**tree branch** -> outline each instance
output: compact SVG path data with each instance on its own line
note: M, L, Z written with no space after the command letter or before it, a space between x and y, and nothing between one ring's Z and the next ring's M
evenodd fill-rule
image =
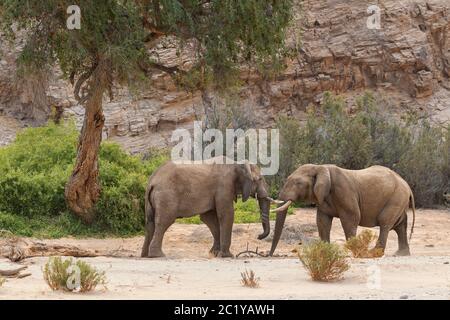
M150 70L148 69L153 69L164 72L172 76L179 74L183 74L187 73L185 71L180 69L176 66L172 67L165 66L154 62L147 62L147 66L146 64L145 66L143 62L139 62L139 67L146 75L150 74Z
M82 97L80 95L80 91L82 86L92 75L96 68L97 68L98 64L99 63L95 62L90 69L81 75L77 80L74 89L74 95L76 100L81 104L82 104L87 101L89 94L86 95Z

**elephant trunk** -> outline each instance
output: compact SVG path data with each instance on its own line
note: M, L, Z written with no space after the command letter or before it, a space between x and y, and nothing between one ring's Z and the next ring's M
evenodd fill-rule
M287 208L286 210L279 212L277 212L277 214L274 232L271 249L269 255L270 256L272 256L276 248L280 238L284 225L287 214Z
M270 223L269 219L270 207L271 200L266 197L264 198L258 198L259 206L260 208L261 220L263 228L263 233L258 236L258 239L261 240L265 238L269 235L270 231Z

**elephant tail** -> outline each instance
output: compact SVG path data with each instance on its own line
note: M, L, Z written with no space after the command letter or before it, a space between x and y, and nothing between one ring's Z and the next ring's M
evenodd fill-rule
M145 198L145 223L148 224L154 224L155 218L155 214L153 206L151 200L151 195L153 188L153 186L149 186L146 191Z
M410 197L410 204L413 214L413 220L411 228L410 233L409 241L411 241L412 235L414 231L415 221L416 216L415 205L414 195L413 194L411 190Z
M153 237L154 232L155 228L155 214L151 199L151 194L154 186L149 185L145 193L145 213L144 211L145 217L145 232L146 230L145 240L142 248L141 257L148 257L149 246Z

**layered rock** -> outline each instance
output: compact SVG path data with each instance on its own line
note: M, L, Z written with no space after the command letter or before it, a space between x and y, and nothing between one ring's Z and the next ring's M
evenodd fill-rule
M245 83L240 94L242 107L251 109L257 127L270 127L281 113L303 120L307 105L320 103L324 91L331 91L346 97L350 107L355 97L368 88L386 97L392 111L408 108L432 114L438 120L450 122L450 2L446 0L414 1L404 0L387 0L376 3L381 8L381 29L367 29L368 4L358 0L308 0L302 2L301 10L297 12L289 36L289 44L299 48L294 58L288 62L286 70L273 81L264 81L252 73L242 72L242 79ZM169 77L159 73L154 78L151 85L136 96L123 89L117 90L114 101L105 101L106 123L104 137L117 141L131 152L142 152L150 147L168 145L171 133L175 128L192 126L192 121L205 115L200 92L192 94L178 90ZM14 50L10 50L0 62L0 110L29 122L42 123L42 117L50 113L50 106L64 108L65 116L73 115L80 126L84 109L73 100L72 87L56 74L45 81L34 80L34 92L24 89L30 82L19 84L12 78L14 66ZM189 48L177 56L177 46L167 40L160 43L154 54L168 66L180 65L187 68L192 62ZM35 106L32 100L33 94L41 95L41 102ZM42 110L43 101L47 101L47 110ZM47 84L47 90L36 85Z

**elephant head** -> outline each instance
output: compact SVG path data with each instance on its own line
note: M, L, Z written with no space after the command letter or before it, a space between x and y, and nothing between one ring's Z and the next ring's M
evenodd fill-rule
M277 214L272 246L269 255L273 255L280 238L286 217L287 211L290 205L294 202L300 200L321 205L330 192L331 186L330 172L326 166L307 164L300 167L289 176L282 189L279 194L279 199L285 203L273 211L278 213Z
M257 199L259 204L262 224L263 228L263 233L258 236L258 239L264 239L269 235L270 231L269 214L271 201L275 201L269 197L268 191L268 187L263 176L261 175L260 168L252 164L246 163L237 165L238 177L238 185L236 197L238 193L242 194L242 201L245 202L251 196Z

